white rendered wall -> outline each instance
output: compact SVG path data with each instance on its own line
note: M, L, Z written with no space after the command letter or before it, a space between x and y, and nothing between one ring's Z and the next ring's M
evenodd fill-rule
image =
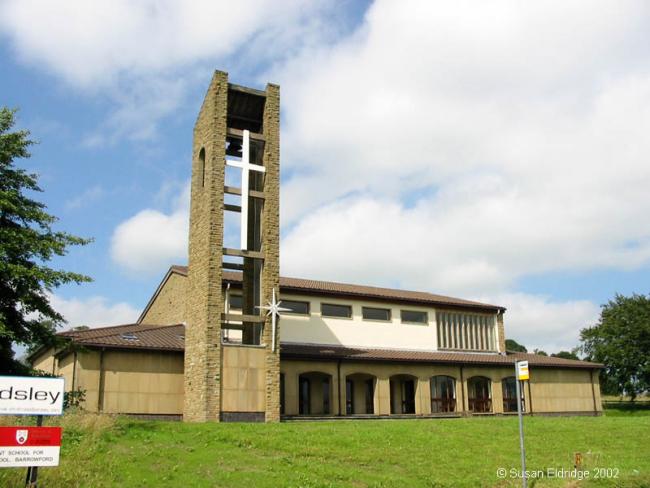
M310 301L310 316L284 314L280 320L280 338L282 342L325 344L340 345L351 347L403 349L431 351L437 349L437 339L435 310L431 308L406 305L395 305L378 302L330 298L325 296L316 297L282 294L280 300ZM352 318L333 318L321 316L321 303L352 305ZM362 319L362 306L377 308L391 308L391 321L387 322ZM428 313L428 324L401 323L400 313L402 309L407 310L424 311Z

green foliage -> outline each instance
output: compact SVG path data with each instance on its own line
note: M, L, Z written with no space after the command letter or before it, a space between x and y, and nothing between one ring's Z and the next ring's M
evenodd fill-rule
M551 354L551 357L556 357L565 359L576 360L580 360L580 359L575 350L571 350L573 351L560 351L556 353Z
M589 360L603 363L605 367L601 374L601 386L604 393L629 395L633 401L639 394L650 390L650 297L634 294L629 297L617 294L613 299L601 307L601 313L598 323L581 331L581 350Z
M46 265L53 257L66 255L68 246L88 244L90 240L52 229L58 219L46 212L45 205L31 198L30 194L42 191L37 182L37 176L15 166L15 159L30 157L28 149L35 142L29 139L29 132L24 130L13 131L15 110L0 108L0 373L26 373L26 368L13 357L12 345L13 341L31 347L52 342L55 328L64 321L62 316L52 308L47 293L64 284L90 281L89 277L77 273L55 269Z
M521 345L514 340L512 339L506 339L505 343L507 352L508 351L517 352L522 352L526 353L527 352L527 348L525 346Z
M536 348L536 349L533 350L533 354L544 356L548 356L548 354L544 351Z
M86 395L86 389L78 389L76 390L67 391L64 393L63 408L66 410L70 408L82 408L85 401Z

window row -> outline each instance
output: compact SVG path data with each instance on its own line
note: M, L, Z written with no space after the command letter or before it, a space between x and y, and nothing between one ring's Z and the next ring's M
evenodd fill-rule
M457 349L483 351L493 351L497 349L496 332L496 316L485 314L472 314L459 312L439 311L436 315L438 342L439 349Z
M352 318L352 305L325 303L321 303L321 314L323 317L340 318ZM390 322L392 319L392 313L390 308L366 307L362 307L362 316L364 320L368 320ZM310 302L283 299L280 306L287 309L283 314L310 315ZM428 324L428 313L425 311L407 310L400 310L401 323ZM242 296L231 294L229 297L229 308L232 310L242 310L243 305Z
M329 374L317 372L300 374L298 382L298 415L328 415L332 413L332 378ZM376 378L368 374L356 373L345 378L345 415L365 414L375 414L374 400L375 401ZM390 377L390 414L415 414L417 378L406 374L400 374ZM443 375L430 377L429 383L431 400L431 413L454 413L458 411L455 378ZM467 379L468 410L475 413L493 413L492 385L490 378L476 376ZM502 380L502 406L505 413L517 412L516 377L507 377ZM281 405L281 413L284 413L284 374L281 374L280 381ZM522 411L525 411L525 400L522 388L521 397Z
M445 376L435 376L430 379L431 401L431 413L456 412L456 382L453 377ZM491 379L481 376L477 376L468 379L467 385L468 389L468 410L477 413L492 413L492 396ZM503 412L517 412L516 389L516 377L507 377L502 380L502 398ZM521 397L522 409L525 411L523 388Z

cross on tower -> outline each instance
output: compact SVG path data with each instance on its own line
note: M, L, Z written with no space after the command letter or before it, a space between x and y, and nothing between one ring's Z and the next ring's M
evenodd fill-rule
M247 250L248 238L248 219L250 188L249 178L251 170L265 173L265 167L254 164L250 164L250 132L247 130L243 130L242 155L241 162L226 160L226 165L242 169L241 198L241 227L240 234L242 250Z

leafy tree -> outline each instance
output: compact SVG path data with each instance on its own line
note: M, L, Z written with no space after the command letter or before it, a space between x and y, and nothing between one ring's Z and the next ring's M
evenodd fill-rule
M533 354L544 356L548 356L548 354L544 351L537 348L536 348L533 350Z
M505 343L507 352L508 351L517 352L522 352L526 353L527 352L527 348L525 346L521 345L514 340L512 339L506 339Z
M601 307L601 313L598 324L581 330L581 350L589 360L603 363L606 367L601 373L601 382L604 392L612 394L628 394L633 400L640 394L650 390L650 296L633 294L630 298L616 293L615 298Z
M570 351L560 351L557 353L553 353L552 352L551 357L556 357L566 359L574 360L578 360L580 359L577 354L574 350Z
M48 295L53 289L67 283L78 283L90 281L88 276L72 272L55 269L46 265L53 257L66 255L68 245L86 245L91 241L52 229L57 218L47 213L45 205L31 198L30 193L42 191L37 183L37 176L15 166L14 159L30 157L28 149L35 142L29 139L29 132L24 130L13 131L15 110L0 107L0 374L25 373L25 367L15 359L12 347L13 342L29 346L51 342L55 327L64 322L63 317L51 307Z

